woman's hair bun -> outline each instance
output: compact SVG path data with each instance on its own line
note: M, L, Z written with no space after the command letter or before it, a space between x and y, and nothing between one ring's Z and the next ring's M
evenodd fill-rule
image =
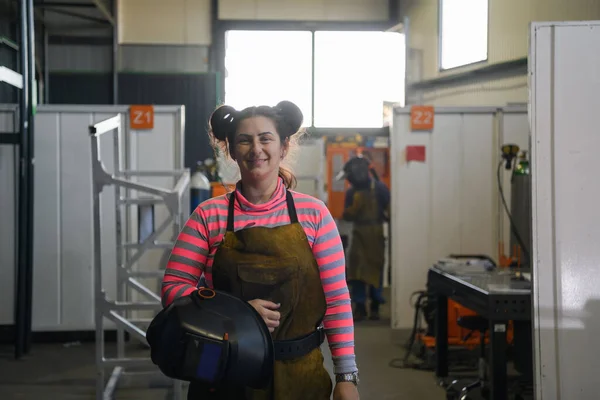
M216 139L221 141L225 141L233 128L233 123L236 116L237 112L232 106L223 105L215 110L211 116L210 120L210 124L212 132Z
M303 116L302 112L299 107L295 104L289 101L280 101L275 108L282 119L285 123L286 127L286 132L279 132L287 137L292 135L296 133L302 125L303 120Z

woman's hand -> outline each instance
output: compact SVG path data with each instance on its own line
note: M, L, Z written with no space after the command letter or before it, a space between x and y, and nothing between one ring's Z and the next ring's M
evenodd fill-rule
M357 387L354 383L350 382L340 382L335 385L333 393L333 400L359 400L359 395Z
M271 334L275 328L279 326L280 314L277 310L281 305L266 300L256 299L248 302L261 316L266 324Z

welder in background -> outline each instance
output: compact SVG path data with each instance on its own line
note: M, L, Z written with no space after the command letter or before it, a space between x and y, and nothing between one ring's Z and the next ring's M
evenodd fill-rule
M372 320L378 320L380 305L385 303L382 292L383 274L385 258L385 251L384 222L389 221L390 193L386 185L374 176L368 158L358 155L347 162L338 177L347 179L351 186L346 192L343 219L353 223L352 236L348 258L347 279L354 308L353 313L356 321L364 320L367 316ZM367 297L370 301L369 313L367 313Z

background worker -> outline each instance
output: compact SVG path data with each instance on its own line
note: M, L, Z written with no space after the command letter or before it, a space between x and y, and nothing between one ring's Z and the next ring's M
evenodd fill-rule
M352 187L346 192L344 210L342 218L353 223L351 240L348 261L347 278L351 293L351 298L354 305L354 321L359 321L367 317L367 295L370 300L370 319L375 320L379 319L380 304L386 303L382 293L383 273L385 258L385 240L383 226L384 221L389 221L390 192L386 185L374 177L371 171L370 161L366 158L359 155L350 159L343 168L344 175Z

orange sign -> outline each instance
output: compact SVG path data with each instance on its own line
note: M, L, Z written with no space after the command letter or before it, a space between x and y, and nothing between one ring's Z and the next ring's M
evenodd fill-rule
M129 114L130 118L130 129L138 130L142 130L153 129L154 125L154 110L152 105L131 105Z
M411 106L411 131L429 131L433 130L434 124L434 106Z

